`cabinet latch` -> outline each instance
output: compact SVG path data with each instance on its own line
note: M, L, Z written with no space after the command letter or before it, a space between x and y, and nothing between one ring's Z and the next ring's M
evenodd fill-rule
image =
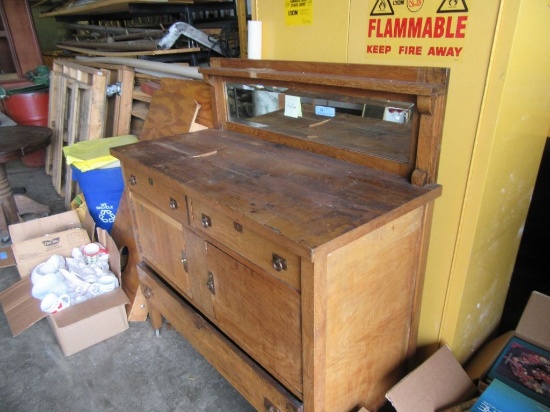
M181 258L180 260L183 266L185 272L188 273L188 264L187 255L185 250L182 250L181 254Z
M211 271L208 271L208 280L206 285L212 294L215 294L214 275Z

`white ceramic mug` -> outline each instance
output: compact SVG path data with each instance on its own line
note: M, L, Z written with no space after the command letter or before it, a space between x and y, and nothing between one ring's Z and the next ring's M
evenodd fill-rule
M63 276L59 274L55 273L47 273L39 278L32 288L31 292L32 296L36 298L41 300L48 294L57 292L60 294L66 292L66 288L63 280Z
M86 260L86 263L89 265L96 263L99 258L101 253L106 253L106 250L101 246L97 243L89 243L84 246L82 250L84 256Z
M118 280L115 276L111 275L105 275L100 277L98 281L99 285L99 288L101 293L105 293L113 290L118 287Z
M53 293L49 293L43 298L40 306L42 311L49 313L55 313L70 306L71 301L69 294L63 294L59 296Z

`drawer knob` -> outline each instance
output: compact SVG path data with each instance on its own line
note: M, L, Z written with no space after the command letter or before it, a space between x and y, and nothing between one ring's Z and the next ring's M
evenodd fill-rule
M276 407L271 401L266 398L264 398L264 402L265 412L280 412L279 408Z
M130 175L129 180L130 185L134 186L135 185L137 184L137 179L135 175Z
M148 183L152 186L154 185L154 183L153 179L149 177L148 179Z
M153 297L153 291L149 287L145 287L143 290L143 294L146 299L151 299L149 298Z
M287 270L287 260L282 257L274 253L272 255L272 264L273 268L277 271Z
M204 214L203 213L201 219L202 225L203 227L208 228L212 226L212 222L210 217Z
M178 203L175 199L171 198L170 199L169 203L170 209L175 210L179 209L178 208Z

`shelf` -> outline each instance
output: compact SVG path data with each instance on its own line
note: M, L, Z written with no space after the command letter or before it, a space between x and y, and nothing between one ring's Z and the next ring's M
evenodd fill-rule
M57 45L58 48L89 55L109 57L119 57L142 56L154 56L172 54L180 54L200 52L200 48L185 48L175 49L159 50L137 51L112 51L112 52L93 49L67 46Z
M51 12L41 14L40 17L48 17L67 16L81 14L85 14L89 15L115 13L130 12L130 4L157 4L162 5L185 4L183 5L194 4L194 0L134 0L130 1L126 0L82 0L72 2Z

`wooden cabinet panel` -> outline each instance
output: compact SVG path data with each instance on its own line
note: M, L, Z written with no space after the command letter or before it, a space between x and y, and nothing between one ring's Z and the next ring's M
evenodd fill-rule
M255 272L210 244L207 249L207 259L211 282L212 298L216 324L233 339L264 367L289 387L296 395L302 392L300 298L299 293L272 276Z
M179 290L187 295L192 297L189 278L186 265L187 255L183 228L182 223L173 219L148 202L144 200L138 195L133 195L132 199L138 230L138 242L142 258L158 271Z
M140 264L137 269L148 300L148 305L153 319L159 319L161 314L223 375L258 411L267 411L270 405L280 411L291 412L303 412L302 402L295 397L260 367L244 352L191 306L157 279L157 275L144 264ZM160 328L160 324L154 324L155 328Z

